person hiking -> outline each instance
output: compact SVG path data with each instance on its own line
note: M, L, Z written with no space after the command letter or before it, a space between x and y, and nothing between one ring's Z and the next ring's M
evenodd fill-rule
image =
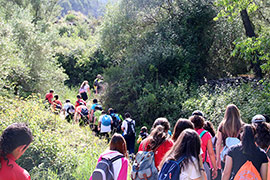
M90 110L90 122L94 122L93 121L94 116L95 108L98 104L99 106L98 101L97 99L93 99L93 103Z
M257 146L256 147L254 135L255 137L255 130L254 126L247 124L243 126L243 132L241 135L240 140L241 138L241 143L230 148L227 157L226 156L225 167L222 176L222 180L227 180L236 178L239 179L254 179L259 177L263 180L267 180L267 176L268 160L266 155L264 151L258 147ZM248 170L242 169L248 162L249 166L253 166L253 168L249 167L253 170ZM239 170L242 174L238 177L238 172ZM246 177L246 172L248 172L249 176L249 178Z
M154 151L155 153L154 157L155 161L155 165L158 170L159 170L159 166L162 160L166 153L170 150L173 145L173 141L170 138L168 134L168 130L170 129L170 125L169 121L165 118L157 118L154 123L150 134L146 139L141 142L139 147L138 151L144 151L144 146L146 151ZM155 128L159 127L158 128L158 129Z
M69 122L70 122L74 119L75 109L74 105L72 104L71 103L69 99L67 99L65 105L64 103L63 109L65 117L65 119Z
M256 129L255 140L256 144L265 151L269 159L270 157L270 125L266 123L266 118L262 115L258 114L252 118L252 125L254 125Z
M89 93L89 97L91 95L90 92L90 88L88 84L88 81L83 81L83 82L80 87L79 92L79 93L84 101L86 101L88 98L88 94L86 93Z
M134 154L135 144L135 135L136 137L135 128L135 120L132 120L131 117L130 113L126 112L128 113L125 113L125 119L122 124L121 128L123 132L123 135L127 143L127 149L130 155Z
M100 136L103 137L107 138L109 141L109 134L111 131L111 126L113 122L113 121L110 115L106 114L106 112L104 111L102 111L102 115L99 119L98 125L98 129L100 132Z
M59 97L56 93L56 95L54 95L53 107L53 111L56 113L60 113L60 112L62 109L62 104L60 100L59 101Z
M184 131L184 130L189 128L190 129L194 129L194 126L192 122L187 119L179 118L174 127L174 129L171 139L174 141L172 142L176 142L182 131Z
M54 104L53 103L52 101L53 99L53 95L54 91L55 90L51 89L50 88L49 93L48 92L45 96L45 101L50 105Z
M202 142L201 145L201 147L203 151L202 157L204 169L205 169L207 175L207 179L210 180L213 178L214 180L217 176L217 171L216 158L212 142L212 138L211 134L207 131L203 129L204 123L205 121L203 117L203 113L202 113L199 115L193 115L197 113L192 113L192 115L189 119L194 125L195 130L198 134L199 135ZM211 171L210 168L210 166L211 167ZM211 175L212 172L212 177Z
M101 84L103 83L103 78L99 73L96 77L96 79L95 79L93 84L94 90L94 91L96 95L99 94L101 88L102 88Z
M33 140L32 132L31 131L25 124L21 123L14 123L7 127L3 132L0 138L0 179L3 180L29 180L31 179L29 173L24 169L18 165L15 161L19 159L25 152Z
M113 134L118 131L119 134L118 128L119 130L119 126L121 126L121 120L119 116L117 116L119 115L114 113L114 109L110 108L108 110L108 114L112 117L113 121L113 123L111 127L112 129L112 134Z
M75 103L75 108L76 108L81 104L79 103L83 103L86 107L86 102L82 99L80 94L79 94L75 97L77 97L77 101Z
M89 124L89 111L87 107L88 106L83 105L85 104L81 102L79 106L76 108L75 112L74 119L76 123L79 123L79 125L84 125Z
M218 130L216 148L217 165L219 169L223 169L224 165L225 159L226 150L228 146L226 148L226 139L230 140L232 143L229 144L235 144L240 137L240 130L243 124L241 117L240 112L236 105L232 104L229 104L226 108L225 114L223 119L219 125ZM221 160L221 157L225 158L224 159L224 160ZM221 154L223 155L222 157Z
M99 119L102 114L102 107L98 105L99 106L95 106L94 118L93 125L93 132L94 130L96 137L99 133L98 128L98 125Z
M172 176L171 179L178 179L183 180L181 179L196 180L203 180L202 176L203 178L202 172L204 169L200 166L199 159L201 146L201 141L199 136L197 132L191 129L185 129L180 135L177 139L174 145L166 155L160 164L160 168L161 170L159 176L160 179L162 179L161 176L167 174L169 175L168 171L164 172L164 169L167 163L168 165L169 161L182 161L179 163L180 167L180 171L178 171L178 174L174 172L170 172Z
M127 180L128 170L128 161L127 156L128 158L126 142L122 135L115 133L112 137L109 144L109 149L102 153L99 158L98 160L98 164L102 161L102 159L110 160L114 160L111 165L113 170L111 173L114 177L111 179L118 180ZM96 177L100 180L101 173L99 172L103 171L104 173L102 174L106 175L108 170L104 172L104 169L97 169L98 165L97 165L96 169L95 169L93 174L90 178L89 180L95 180L95 176ZM109 179L107 176L106 179ZM106 180L105 179L101 179L104 180Z
M140 131L139 136L137 140L137 144L140 144L141 141L148 137L149 134L148 133L147 127L145 126L143 126Z

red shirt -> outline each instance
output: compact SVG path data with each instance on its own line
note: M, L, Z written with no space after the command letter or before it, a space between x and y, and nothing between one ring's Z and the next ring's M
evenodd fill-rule
M0 180L29 180L31 179L29 173L18 165L15 161L15 159L13 155L12 154L8 154L7 157L9 161L8 165L7 166L7 161L6 161L2 158L0 159L1 161L1 165L2 167L0 169ZM12 166L8 166L9 165L13 165L13 168Z
M207 132L202 136L201 141L201 147L203 152L202 157L203 162L205 161L205 157L207 146L208 141L210 138L210 142L212 137L211 134L208 132ZM195 129L198 134L200 135L204 129ZM209 158L207 155L206 161L209 162L210 162Z
M45 100L48 100L50 104L52 104L53 94L54 93L47 93L45 97Z
M86 102L84 100L80 99L76 101L75 104L75 108L79 106L81 101L83 104L84 102L85 107L86 106Z
M56 104L61 106L62 108L62 104L60 100L55 100L52 102L56 103ZM56 108L56 105L55 106Z
M159 166L162 160L166 153L170 150L174 143L173 142L171 139L169 139L167 140L159 146L155 152L154 159L155 157L155 165L158 170L159 170ZM139 148L138 152L139 151L143 151L143 144L145 144L145 148L147 147L149 143L148 138L147 138L141 142Z

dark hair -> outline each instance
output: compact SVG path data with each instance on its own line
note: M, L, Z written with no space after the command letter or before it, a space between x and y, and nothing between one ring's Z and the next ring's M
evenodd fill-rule
M102 110L101 114L106 114L106 111L104 110Z
M144 127L141 127L141 131L143 132L147 132L148 131L146 126L142 126Z
M187 129L182 132L172 148L166 155L163 159L160 165L160 167L168 160L178 160L180 157L185 156L185 160L184 158L183 163L180 164L181 169L185 169L190 162L193 163L192 157L194 157L197 159L199 168L197 169L200 169L200 162L199 158L201 146L201 142L200 138L198 134L195 130L189 129Z
M100 105L96 105L98 106L95 106L95 110L102 110L102 107Z
M59 98L59 97L56 93L56 95L54 95L54 97L57 101Z
M270 119L268 115L264 114L263 115L265 118L267 123L270 123Z
M131 116L129 112L125 113L125 118L131 118Z
M71 101L68 99L67 98L66 103L69 103Z
M49 92L52 93L55 91L52 89L50 89Z
M123 155L127 157L127 149L126 142L122 135L121 135L117 133L115 133L112 137L110 143L110 150L114 150L119 152L123 154Z
M208 131L211 135L213 137L215 137L215 132L213 124L209 121L205 121L203 128L204 129Z
M162 117L158 118L157 118L153 124L152 129L150 130L152 130L159 125L163 126L164 127L164 131L167 132L170 128L170 124L168 120L166 119L168 118Z
M204 124L204 120L205 121L203 117L201 116L196 115L189 117L189 119L194 125L195 129L199 129L203 128Z
M242 150L244 154L254 155L254 153L258 148L255 143L255 135L256 131L254 126L249 124L245 124L243 127L243 132L241 136L241 140L242 144L241 150Z
M261 148L263 149L267 149L269 147L270 143L270 128L268 124L264 122L260 123L257 124L256 122L254 125L256 129L255 140L256 144Z
M14 123L7 127L3 132L0 138L0 157L3 157L7 162L8 167L9 161L6 156L11 153L18 147L22 145L24 145L27 147L33 140L33 138L31 130L23 123Z
M194 129L194 126L192 122L187 119L179 118L174 127L173 136L172 134L172 139L175 143L176 141L180 135L182 131L188 128L193 129Z
M149 142L148 146L146 147L148 151L149 150L154 150L160 146L163 142L165 142L168 137L168 135L165 131L163 126L161 125L159 125L155 127L147 138L148 139L147 142Z
M93 103L98 103L98 100L97 99L93 99Z
M194 112L193 110L192 116L196 115L204 117L204 116L203 112L199 110L195 110Z
M79 94L78 93L77 98L80 98L81 100L81 95Z

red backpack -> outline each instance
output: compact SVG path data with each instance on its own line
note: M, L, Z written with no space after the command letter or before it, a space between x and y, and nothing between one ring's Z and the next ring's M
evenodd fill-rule
M247 161L246 163L242 165L240 169L238 171L234 178L234 180L253 179L254 180L262 180L260 175L256 168L254 166L251 161Z

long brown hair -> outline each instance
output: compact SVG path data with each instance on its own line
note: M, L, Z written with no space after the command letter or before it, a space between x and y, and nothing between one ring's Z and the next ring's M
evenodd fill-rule
M83 82L80 87L81 88L83 88L87 83L88 85L88 81L83 81Z
M182 131L189 128L192 129L194 129L194 126L192 122L187 119L180 118L180 120L179 118L174 127L174 129L173 134L171 138L174 142L176 142Z
M201 142L200 138L198 134L195 130L190 129L186 129L181 133L179 137L176 141L174 145L171 149L165 156L162 161L160 165L160 169L161 169L164 163L168 160L173 160L175 161L179 159L180 157L185 156L185 159L182 161L184 162L180 164L181 169L183 169L187 167L188 163L194 163L192 159L193 156L198 162L198 171L200 168L199 158L201 146Z
M226 109L225 113L224 118L221 123L222 128L222 132L228 137L237 137L239 134L239 132L243 123L242 122L239 109L238 109L236 105L233 104L229 104Z
M145 147L149 150L154 150L160 146L163 142L165 142L168 137L168 135L166 131L165 133L165 128L161 125L157 125L152 131L148 137L147 138L146 142L149 142L147 147Z
M170 124L167 118L163 117L159 117L161 118L157 118L153 124L151 131L156 127L159 125L163 126L164 127L164 131L167 132L168 132L168 131L170 128Z
M115 133L112 137L110 143L110 150L114 150L119 152L123 154L126 157L128 157L127 150L126 142L122 135L121 135L117 133Z

